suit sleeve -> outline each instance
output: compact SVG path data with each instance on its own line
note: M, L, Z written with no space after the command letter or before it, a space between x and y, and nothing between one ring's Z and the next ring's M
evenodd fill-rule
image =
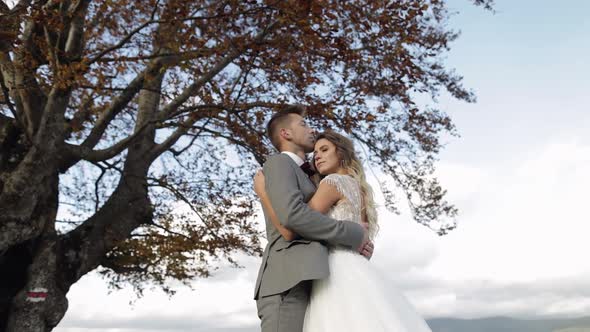
M312 240L322 240L332 244L343 245L355 249L362 244L364 230L362 226L350 221L332 219L310 208L304 201L303 195L298 185L296 171L288 156L277 155L272 157L264 164L264 171L266 186L265 188L276 214L282 224L305 238Z

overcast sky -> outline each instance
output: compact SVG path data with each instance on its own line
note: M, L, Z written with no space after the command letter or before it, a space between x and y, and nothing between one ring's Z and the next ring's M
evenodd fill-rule
M518 0L496 0L498 12L494 15L472 6L465 0L452 0L451 7L461 12L451 20L451 25L462 30L462 36L453 45L447 62L464 76L466 86L473 88L478 96L477 104L465 104L441 97L440 107L451 114L462 137L451 139L440 157L438 176L449 191L449 198L460 208L459 227L446 237L439 237L427 229L412 222L407 214L397 216L380 210L381 232L377 240L373 264L391 278L391 286L401 290L426 318L446 316L469 318L497 315L520 317L557 316L579 316L590 312L590 261L586 257L590 249L590 219L587 214L590 183L590 115L588 103L590 87L590 21L587 17L590 3L583 0L558 1ZM128 303L132 297L130 289L109 294L104 282L92 273L73 286L68 296L71 305L57 332L97 331L118 332L153 331L257 331L258 321L252 296L259 258L243 257L239 260L245 269L221 268L213 278L194 282L194 291L180 287L177 295L170 299L159 291L149 292L132 306Z

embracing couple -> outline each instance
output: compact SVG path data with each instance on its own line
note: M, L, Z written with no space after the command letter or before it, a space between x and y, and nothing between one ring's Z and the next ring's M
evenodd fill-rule
M265 249L255 288L255 296L262 332L314 332L363 331L430 332L429 328L405 298L374 270L369 261L373 253L373 242L377 229L377 216L371 188L366 180L363 168L354 150L354 144L347 138L330 130L318 135L306 124L304 108L292 106L277 112L266 126L271 142L281 152L268 158L261 172L257 173L254 180L254 188L262 203L265 218L268 243ZM313 152L312 165L306 162L306 154Z

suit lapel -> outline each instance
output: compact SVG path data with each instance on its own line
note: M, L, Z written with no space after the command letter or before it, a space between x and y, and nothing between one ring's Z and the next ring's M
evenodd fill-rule
M308 175L304 172L290 156L286 154L282 154L284 158L288 158L291 163L295 169L299 187L304 197L304 201L307 202L309 201L317 189L315 185L311 180Z

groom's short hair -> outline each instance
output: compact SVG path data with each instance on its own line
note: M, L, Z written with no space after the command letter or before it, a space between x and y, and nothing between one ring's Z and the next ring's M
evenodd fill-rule
M285 127L289 124L290 118L289 114L297 114L304 117L306 112L304 107L299 105L290 105L280 110L272 116L267 125L267 134L275 148L280 152L280 134L279 136L280 129Z

